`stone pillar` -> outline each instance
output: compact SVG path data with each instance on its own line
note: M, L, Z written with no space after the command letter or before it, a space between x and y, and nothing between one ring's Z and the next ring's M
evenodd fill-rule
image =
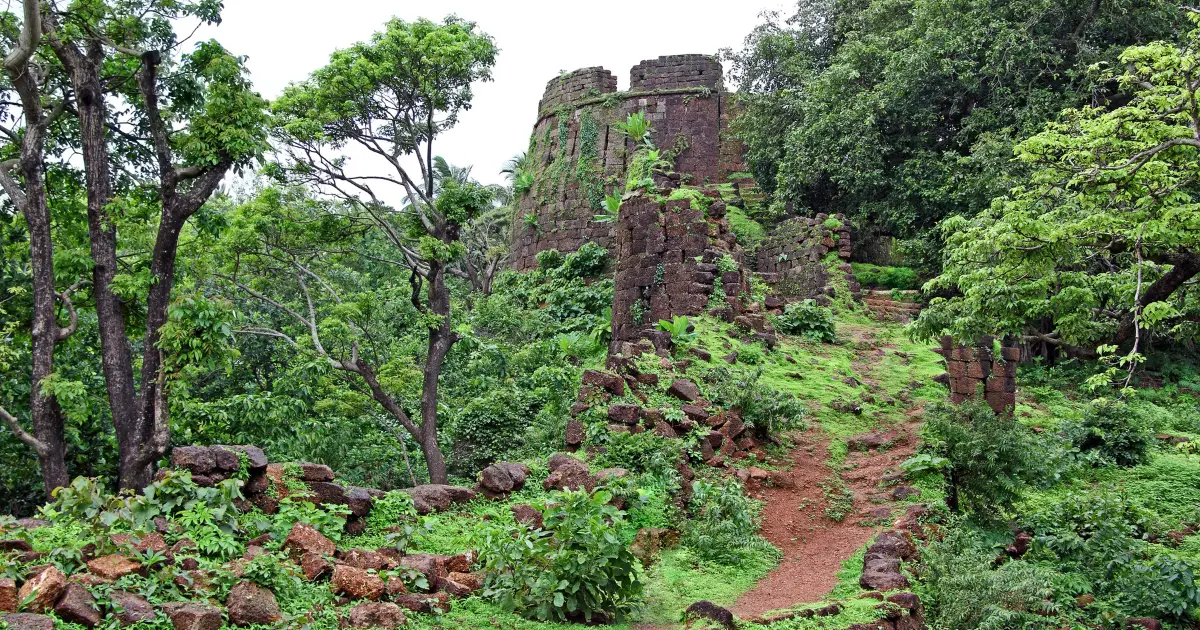
M952 402L956 404L975 398L981 387L986 401L995 412L1011 414L1015 406L1016 377L1016 365L1021 359L1021 348L1013 346L1003 346L999 358L994 356L992 337L982 337L974 347L956 344L950 336L944 336L941 341L941 347L935 350L945 358Z

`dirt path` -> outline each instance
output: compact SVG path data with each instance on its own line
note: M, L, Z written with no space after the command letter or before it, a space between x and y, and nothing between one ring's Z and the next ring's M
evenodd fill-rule
M912 453L912 437L904 431L887 434L896 438L898 443L886 450L851 454L845 462L852 468L840 476L854 497L848 510L837 501L831 502L826 494L838 495L834 472L827 466L829 440L815 428L798 437L801 441L793 454L793 468L775 475L774 487L763 488L758 494L765 500L762 534L784 554L779 566L737 601L731 611L743 619L795 605L820 601L836 584L841 565L888 523L894 512L890 495L878 486L879 481ZM841 521L830 518L826 508L848 511Z
M732 610L739 618L746 619L771 611L820 601L835 587L842 564L901 512L896 503L908 488L888 485L884 479L900 470L898 465L913 454L921 413L908 413L903 424L859 437L858 449L852 447L840 470L831 470L828 464L830 439L818 425L798 435L790 469L774 474L771 485L756 490L756 495L765 500L762 534L784 554L779 566L737 601ZM854 370L867 380L872 370L871 356L881 352L876 349L865 352L855 360ZM830 516L845 513L839 521Z

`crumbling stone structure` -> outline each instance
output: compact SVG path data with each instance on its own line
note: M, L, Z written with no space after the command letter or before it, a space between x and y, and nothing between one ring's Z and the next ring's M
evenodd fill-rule
M951 392L951 400L956 404L977 397L981 387L986 401L996 413L1011 414L1015 406L1016 377L1016 366L1021 358L1021 348L1014 346L1002 346L1000 357L995 357L993 337L982 337L974 347L956 344L949 335L941 339L941 347L935 350L946 359L948 385Z
M535 160L535 186L523 195L518 205L520 218L514 227L512 267L522 271L536 267L536 253L550 249L571 253L590 240L611 251L617 239L613 222L596 222L595 216L604 212L603 197L621 189L635 146L616 130L616 124L625 122L629 114L641 111L651 123L651 140L671 159L684 182L696 185L726 182L730 174L744 171L743 146L725 132L734 108L722 85L722 65L709 55L675 55L644 61L631 69L630 90L618 93L616 77L603 67L586 68L563 75L548 82L527 154ZM758 189L749 181L738 186L752 195Z
M833 294L833 288L829 286L829 274L824 262L829 252L836 252L839 259L845 263L850 259L852 246L852 233L842 214L831 218L823 213L811 218L797 217L780 224L757 248L756 269L779 296L804 298ZM850 291L858 293L857 281L850 274ZM842 270L849 273L849 267Z
M720 272L716 263L736 248L736 241L723 218L725 206L721 201L713 201L705 211L688 198L661 202L649 196L640 196L629 200L622 206L616 230L616 266L612 329L613 349L620 353L620 344L644 338L653 338L660 347L669 341L669 336L655 329L656 322L680 315L695 316L707 311L718 283L723 294L712 306L728 311L722 315L729 319L741 312L740 295L748 290L746 275L736 271Z

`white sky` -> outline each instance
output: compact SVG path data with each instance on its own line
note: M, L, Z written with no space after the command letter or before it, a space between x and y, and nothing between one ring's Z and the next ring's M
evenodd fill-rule
M609 0L605 2L468 0L433 2L359 0L226 0L222 25L197 33L202 39L215 38L234 54L246 55L256 90L272 99L289 83L302 80L313 70L325 64L333 51L367 39L393 16L408 20L424 17L438 22L450 12L478 23L481 30L493 36L501 51L494 69L494 82L476 85L473 109L461 116L459 124L435 144L434 150L456 166L474 165L473 176L486 184L504 181L499 171L509 158L526 148L545 84L564 70L603 65L618 77L619 90L628 88L630 68L640 61L664 55L699 53L712 54L724 46L739 48L746 34L758 23L761 10L781 8L784 3L767 0L724 2L672 0Z

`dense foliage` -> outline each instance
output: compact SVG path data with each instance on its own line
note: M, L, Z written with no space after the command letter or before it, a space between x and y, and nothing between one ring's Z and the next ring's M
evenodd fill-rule
M1176 2L1119 0L1114 2L1019 0L826 0L799 3L791 16L773 15L747 37L743 50L726 54L733 67L733 81L748 112L738 121L738 133L748 143L751 168L761 185L774 194L773 215L790 208L803 214L844 212L863 227L904 238L936 238L932 230L947 216L977 214L1028 174L1028 166L1010 161L1013 146L1055 118L1061 110L1113 98L1113 85L1088 71L1097 62L1115 63L1125 47L1173 35L1181 17ZM936 265L937 250L911 246L909 253L917 262Z
M1194 71L1200 61L1200 32L1193 32L1180 44L1162 41L1131 47L1120 54L1120 65L1104 74L1119 91L1121 107L1098 106L1075 109L1016 147L1018 159L1032 169L1031 178L974 219L959 218L946 222L945 272L930 284L955 296L934 302L918 323L919 334L934 336L945 330L964 340L985 331L1023 335L1048 344L1093 347L1108 343L1133 345L1129 358L1136 362L1140 338L1151 335L1187 340L1194 339L1195 300L1189 289L1200 268L1197 257L1196 160L1200 152Z

